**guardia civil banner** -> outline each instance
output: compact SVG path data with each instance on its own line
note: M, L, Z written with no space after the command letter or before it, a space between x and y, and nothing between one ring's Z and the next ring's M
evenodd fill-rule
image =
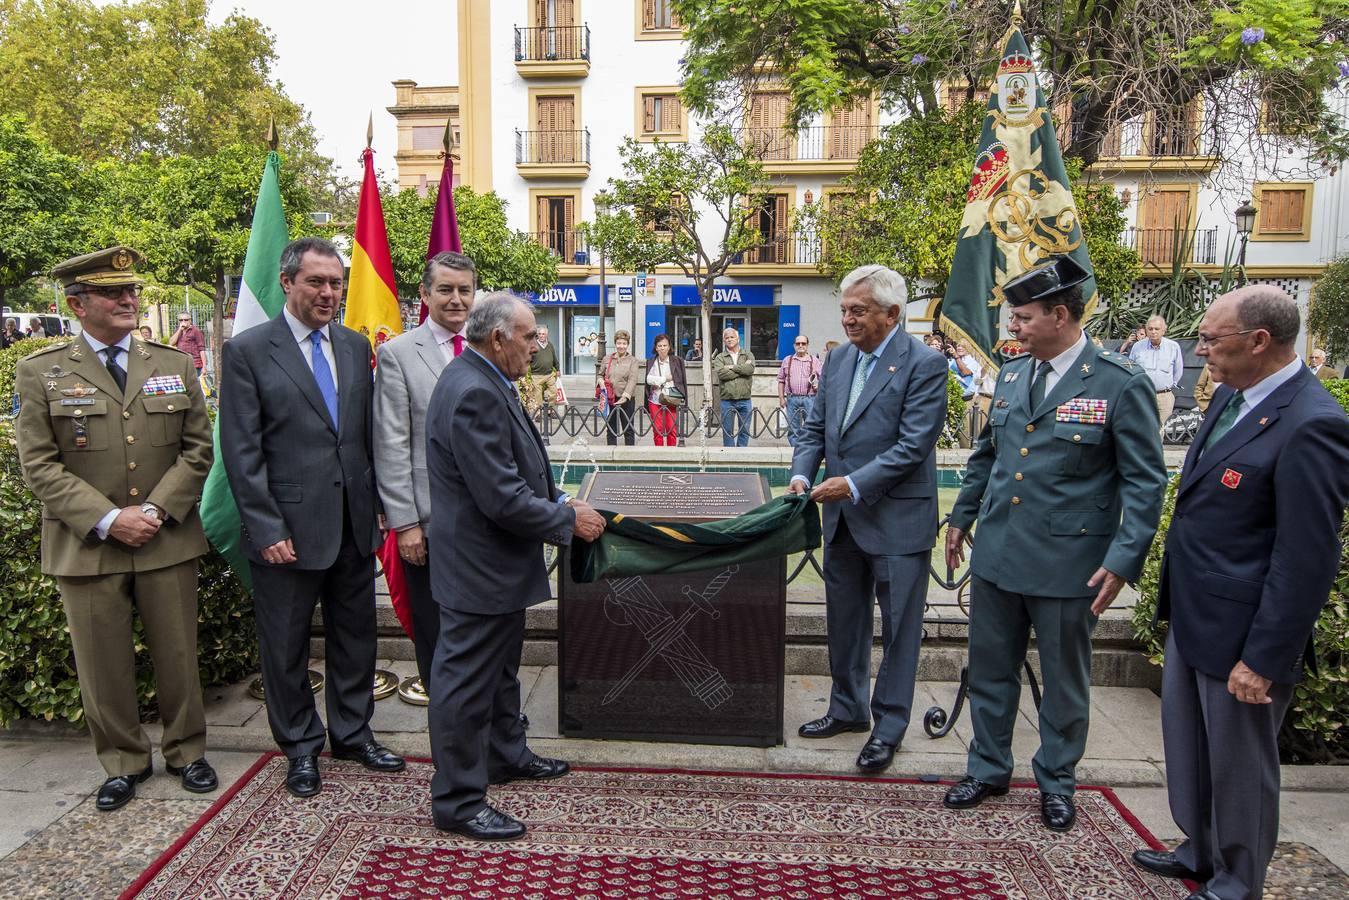
M258 193L244 262L242 279L232 335L236 336L249 328L265 323L280 312L286 301L279 282L280 258L289 239L279 186L279 155L274 151L268 154ZM240 548L240 520L225 472L217 422L214 429L214 460L203 489L200 513L206 535L246 586L251 586L247 562Z
M1092 269L1054 127L1029 49L1016 23L1007 32L989 99L942 311L941 330L952 338L965 340L984 366L998 367L997 347L1005 337L1005 307L1001 286L1050 255L1068 254L1089 273ZM1094 275L1082 287L1089 311L1097 300Z

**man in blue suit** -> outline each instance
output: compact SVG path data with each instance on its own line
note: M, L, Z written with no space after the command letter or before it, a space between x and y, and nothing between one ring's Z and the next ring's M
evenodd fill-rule
M1277 838L1280 776L1277 734L1305 661L1314 663L1310 638L1337 572L1341 548L1338 538L1349 496L1349 418L1294 353L1300 325L1296 302L1275 287L1244 286L1216 300L1201 322L1197 353L1205 358L1219 386L1183 467L1161 573L1157 618L1170 621L1163 678L1162 717L1169 801L1174 820L1188 838L1172 852L1139 850L1134 861L1153 872L1203 882L1190 900L1243 900L1260 897Z
M833 686L827 714L800 727L801 737L822 738L845 732L872 732L856 761L859 768L872 772L889 766L909 724L928 579L929 558L938 524L935 446L946 418L946 360L904 331L903 278L883 265L867 265L851 271L841 282L842 325L852 345L828 354L814 404L797 441L792 466L791 494L808 491L824 507L826 623ZM874 691L868 699L874 604L881 605L883 653ZM822 460L825 465L824 480L810 488Z

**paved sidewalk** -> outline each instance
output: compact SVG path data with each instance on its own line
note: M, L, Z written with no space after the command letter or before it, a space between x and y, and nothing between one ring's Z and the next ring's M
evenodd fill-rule
M0 897L115 896L219 795L188 795L163 770L162 759L156 754L156 776L139 788L136 801L116 814L98 814L91 797L104 776L82 731L62 724L23 722L0 734ZM790 676L785 695L786 746L765 749L684 744L568 740L557 731L557 669L550 666L521 669L522 694L531 723L530 744L539 754L560 756L581 764L857 774L853 762L865 735L850 734L816 742L796 737L796 726L825 711L829 682L825 676ZM1079 768L1081 783L1111 786L1154 834L1164 840L1179 838L1166 807L1158 698L1146 689L1096 687L1092 692L1093 718L1086 756ZM1285 768L1281 840L1293 843L1283 847L1267 897L1349 897L1349 820L1345 812L1349 772L1335 769ZM227 786L272 745L262 704L247 695L247 682L208 691L209 756ZM950 708L956 685L944 682L922 682L916 687L914 724L887 777L962 776L970 727L965 715L946 738L931 740L922 732L921 715L932 704ZM399 753L429 756L425 709L407 705L394 696L378 702L373 723L378 738ZM1014 741L1018 780L1030 780L1029 760L1037 743L1034 710L1026 691ZM416 671L409 661L385 661L380 665L403 677Z

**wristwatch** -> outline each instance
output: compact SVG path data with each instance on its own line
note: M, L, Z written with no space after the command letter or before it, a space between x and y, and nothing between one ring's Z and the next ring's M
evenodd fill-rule
M140 510L143 514L154 518L162 523L163 521L163 516L159 508L154 503L146 502L141 505Z

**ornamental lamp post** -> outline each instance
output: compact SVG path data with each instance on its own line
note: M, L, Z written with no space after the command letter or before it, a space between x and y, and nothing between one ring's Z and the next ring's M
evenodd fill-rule
M1240 236L1241 243L1238 260L1238 286L1244 286L1246 282L1245 266L1246 262L1247 243L1254 226L1257 210L1250 200L1246 200L1235 211L1234 215L1237 230Z
M592 240L598 237L596 249L599 257L599 323L597 339L595 370L597 386L603 386L603 361L606 353L605 316L607 294L606 273L606 248L607 238L604 233L607 223L602 223L601 218L607 218L612 202L612 196L606 191L602 189L595 194L594 203L596 214L596 228L592 230Z

